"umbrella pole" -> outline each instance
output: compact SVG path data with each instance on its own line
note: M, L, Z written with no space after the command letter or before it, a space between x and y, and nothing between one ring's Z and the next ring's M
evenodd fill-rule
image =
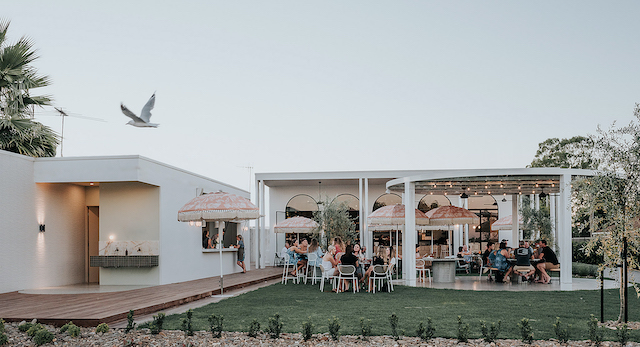
M222 255L223 229L223 223L225 222L219 221L218 224L218 246L219 252L220 274L220 295L223 295L223 265L222 263L223 259Z

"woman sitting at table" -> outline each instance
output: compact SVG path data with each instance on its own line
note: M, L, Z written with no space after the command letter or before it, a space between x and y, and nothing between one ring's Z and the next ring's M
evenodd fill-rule
M319 242L315 239L311 239L310 246L309 244L308 250L308 254L314 254L317 256L315 261L308 260L309 265L312 266L317 266L321 264L321 261L324 255L321 248L319 246Z
M335 257L336 250L335 246L331 245L328 248L327 252L322 258L322 266L324 270L325 277L337 276L338 274L337 265L339 264Z
M296 276L299 271L307 265L307 255L306 255L308 247L308 241L305 238L299 246L296 240L295 244L289 248L289 252L295 253L297 267L295 271L291 272L291 276Z
M363 279L363 283L369 283L368 281L373 271L374 266L377 265L385 265L385 258L389 260L389 257L390 251L388 247L379 247L378 249L378 253L373 257L371 266L370 266L364 274Z
M495 253L495 261L492 262L494 267L498 269L499 272L504 273L504 282L510 282L510 276L513 270L507 259L510 257L509 250L508 252L506 242L501 242L499 249Z
M333 243L334 247L336 248L335 255L337 256L345 251L345 247L341 237L338 236L334 238ZM341 260L338 258L336 258L337 261Z

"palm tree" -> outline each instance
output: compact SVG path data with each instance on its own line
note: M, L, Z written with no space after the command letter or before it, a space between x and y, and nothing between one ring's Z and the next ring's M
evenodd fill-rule
M59 142L59 136L50 128L31 119L30 111L36 106L50 105L51 99L47 96L31 96L30 90L36 88L43 87L50 84L49 76L39 75L36 69L30 65L37 57L31 41L25 37L20 38L15 44L8 44L6 36L10 21L0 21L0 149L35 157L55 156L57 146Z

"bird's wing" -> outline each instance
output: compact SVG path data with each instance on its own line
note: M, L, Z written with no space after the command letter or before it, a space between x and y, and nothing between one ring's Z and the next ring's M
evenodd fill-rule
M155 101L155 92L150 98L143 108L141 112L140 118L145 122L148 123L150 120L151 115L151 111L154 107Z
M125 115L130 118L135 122L139 122L144 123L144 122L145 121L138 117L125 106L121 103L121 109L124 114Z

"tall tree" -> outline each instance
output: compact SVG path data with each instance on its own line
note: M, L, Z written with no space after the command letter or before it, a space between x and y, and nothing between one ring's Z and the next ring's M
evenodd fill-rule
M59 137L52 129L31 119L30 111L33 107L49 105L52 100L47 96L32 96L30 90L37 88L44 87L50 84L49 76L39 75L37 71L31 64L38 58L36 54L31 41L25 37L20 38L17 42L10 44L7 39L7 34L10 22L3 19L0 23L0 149L14 152L35 157L55 156L57 146L59 142Z
M602 226L601 232L597 233L585 248L587 255L595 254L604 256L604 261L601 267L616 268L623 260L622 252L624 240L628 241L627 263L633 268L639 268L637 258L631 255L640 253L640 109L640 105L636 104L634 111L635 120L623 127L618 127L614 124L608 131L598 128L597 135L593 137L594 149L602 160L601 169L595 176L584 178L574 183L574 188L581 197L586 206L594 211L603 211L603 213L594 215L596 221L595 225ZM618 321L622 321L625 306L624 285L620 280L620 313ZM640 294L640 288L636 287L636 291Z
M351 243L356 240L358 233L355 228L355 224L349 214L349 207L346 201L339 202L331 201L325 199L318 204L324 207L314 213L314 219L319 225L314 237L318 237L321 232L324 232L326 238L323 245L325 248L328 246L327 241L332 239L337 236L341 237L344 242Z
M595 169L598 163L593 154L593 141L590 137L576 136L569 139L550 138L539 144L539 147L534 158L529 167L555 167L566 168Z

